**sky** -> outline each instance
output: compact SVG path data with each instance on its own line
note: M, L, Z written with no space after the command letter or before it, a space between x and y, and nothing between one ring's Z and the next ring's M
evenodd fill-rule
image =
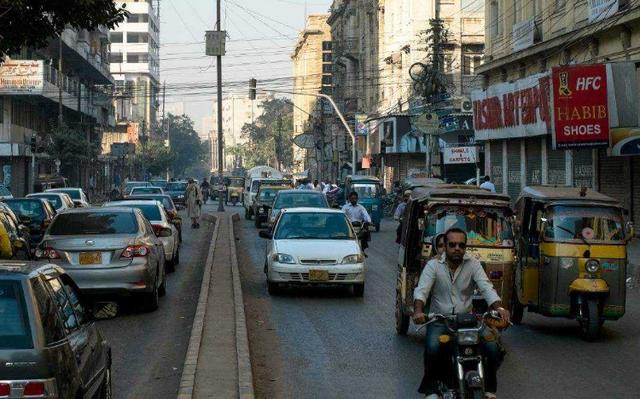
M291 58L298 32L303 29L305 14L327 13L332 0L222 0L222 29L227 31L226 56L222 58L223 84L223 95L234 93L248 94L248 81L252 76L258 80L258 87L288 89L292 87L292 65ZM207 134L202 129L203 118L213 115L213 100L216 95L216 75L215 58L204 55L204 30L214 30L216 0L160 0L160 83L166 81L166 110L170 111L175 109L182 110L194 120L196 129L203 136Z

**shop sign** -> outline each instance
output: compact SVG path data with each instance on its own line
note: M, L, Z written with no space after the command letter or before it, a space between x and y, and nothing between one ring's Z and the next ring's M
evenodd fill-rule
M516 52L527 48L533 45L534 43L535 23L533 19L522 21L517 23L513 25L512 34L512 48L514 52Z
M44 86L44 65L42 60L8 60L0 65L0 94L7 95L36 94L42 94Z
M368 126L366 122L367 118L367 114L355 114L355 125L356 135L359 136L367 136L369 132L369 130Z
M552 68L553 86L552 96L553 112L553 149L561 149L583 147L605 146L609 144L609 116L607 86L607 69L605 64L595 64L591 65L576 65L556 67Z
M476 91L472 92L473 114L473 125L475 129L476 140L503 139L534 136L548 134L550 123L549 99L550 77L548 73L541 73L512 82L496 84L483 91Z
M444 164L463 164L476 163L478 158L478 148L474 146L470 146L466 147L447 147L443 149L443 156Z
M423 133L427 134L431 134L436 133L439 128L440 124L439 118L437 114L433 113L423 113L418 115L411 117L411 122L414 128Z
M589 21L590 23L602 20L607 18L613 15L618 11L619 7L619 0L588 0L588 9Z

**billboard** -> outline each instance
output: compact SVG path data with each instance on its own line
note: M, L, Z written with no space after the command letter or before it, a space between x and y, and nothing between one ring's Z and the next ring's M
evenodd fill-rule
M444 164L463 164L478 163L478 147L474 146L462 146L460 147L446 147L442 149L443 156L443 160Z
M607 68L605 64L593 64L591 65L576 65L553 67L552 71L553 89L552 93L553 117L553 143L554 149L560 149L601 146L607 146L609 142L609 114L607 84Z
M44 65L42 60L8 60L0 65L0 94L7 95L36 94L42 94L44 86Z
M355 114L355 127L356 133L354 133L358 136L367 136L369 132L369 130L368 126L366 122L368 118L366 114L362 114L358 113L359 114Z

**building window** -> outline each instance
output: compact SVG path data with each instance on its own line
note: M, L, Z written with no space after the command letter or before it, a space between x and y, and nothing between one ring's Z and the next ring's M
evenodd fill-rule
M121 53L111 52L109 57L109 61L111 64L118 63L122 63L123 61L123 54Z
M149 60L148 53L128 53L127 56L127 63L147 63Z
M323 41L322 43L322 47L323 51L331 51L332 49L332 42L330 41Z
M325 75L323 76L322 77L322 85L331 85L332 83L332 77L330 76Z
M322 61L325 62L332 62L332 54L330 53L323 53L322 56Z
M474 75L476 69L481 65L481 61L482 57L480 55L466 54L463 58L462 70L464 75Z
M332 73L332 64L323 64L322 67L322 72L325 73Z
M127 43L148 43L149 37L148 33L142 32L141 33L137 32L128 32L127 35Z
M111 32L110 37L112 43L122 43L123 41L123 33L121 32Z
M566 0L555 0L555 11L560 11L564 10L566 2Z
M490 33L492 40L502 34L501 25L501 21L500 14L499 5L498 1L492 1L490 5Z
M132 23L145 23L149 21L149 15L147 14L129 14L129 16L127 20L127 22Z

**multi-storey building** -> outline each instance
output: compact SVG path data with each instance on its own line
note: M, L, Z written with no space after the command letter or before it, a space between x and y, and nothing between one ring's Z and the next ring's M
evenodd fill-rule
M638 135L637 67L640 61L640 8L636 1L616 0L594 1L572 0L543 0L523 1L485 0L485 17L486 51L484 64L476 70L484 77L486 90L473 94L476 126L476 139L484 143L486 171L492 176L498 190L510 194L514 200L524 185L539 184L553 184L595 188L620 200L631 212L636 221L640 221L640 204L632 198L640 193L640 165L637 148L630 152L621 150L615 143L620 132L630 139ZM554 149L553 140L559 136L553 126L552 99L560 88L552 83L553 71L571 65L577 72L585 64L607 64L608 97L610 113L611 129L610 143L593 147L577 146L567 149ZM514 121L510 129L502 129L497 126L487 126L481 112L482 106L487 100L497 99L495 114L499 115L510 95L525 90L540 94L533 103L517 102L509 109L517 115L531 114L537 118L520 118ZM624 85L618 85L619 68L625 68ZM630 122L625 124L619 120L630 110L633 115ZM631 86L632 98L628 97L627 86ZM618 101L620 96L626 96L623 102Z
M330 28L327 23L328 15L308 15L304 30L299 33L294 52L292 56L294 77L293 85L294 93L308 93L312 94L329 93L332 83L332 45ZM293 114L294 137L304 133L313 133L315 122L324 112L324 107L318 107L319 102L317 97L301 94L293 94L294 109ZM316 165L317 151L310 150L306 151L294 145L294 170L299 172L306 168L316 167L316 173L321 174ZM320 111L316 116L316 109Z
M90 144L99 143L104 129L114 125L114 117L109 88L113 83L109 70L108 58L109 52L108 30L101 28L91 32L65 29L59 37L50 39L48 46L41 49L24 48L20 53L8 55L0 68L0 160L2 181L12 192L14 196L22 196L30 191L38 175L56 173L55 154L47 154L50 140L46 139L52 127L58 125L61 118L63 124L84 135ZM70 184L88 186L91 174L95 177L105 175L91 158L88 145L87 160L72 165L62 162L62 173L70 180ZM33 139L38 154L33 153L30 145ZM92 180L97 185L102 181Z
M125 0L120 2L126 4L126 9L130 14L124 21L111 31L110 37L111 43L110 70L116 83L116 93L115 100L117 123L138 123L140 134L144 136L156 133L159 84L159 30L160 26L159 15L159 5L156 0Z

